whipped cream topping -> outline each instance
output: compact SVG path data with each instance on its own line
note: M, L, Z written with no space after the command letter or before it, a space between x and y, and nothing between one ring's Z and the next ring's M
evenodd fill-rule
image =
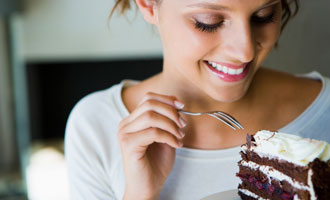
M277 157L288 161L301 166L306 166L310 162L317 158L323 161L327 162L330 158L330 145L326 142L312 139L304 138L295 135L283 133L266 131L267 130L263 130L258 132L254 135L255 145L251 145L251 149L250 150L255 152L262 156L266 156Z

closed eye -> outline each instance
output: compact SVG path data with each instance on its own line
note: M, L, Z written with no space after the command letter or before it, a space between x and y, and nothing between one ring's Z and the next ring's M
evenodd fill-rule
M223 21L218 22L220 23L210 24L206 24L199 21L195 20L195 28L196 28L203 32L207 32L211 33L214 32L223 25Z
M263 24L269 23L274 21L274 17L275 13L273 12L269 15L264 17L254 16L251 17L251 21L254 23Z

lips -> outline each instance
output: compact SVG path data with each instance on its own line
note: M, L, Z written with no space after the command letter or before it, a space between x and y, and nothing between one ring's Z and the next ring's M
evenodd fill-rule
M221 63L210 61L204 61L204 62L208 67L214 75L227 82L232 82L239 81L245 78L250 68L250 63L247 63L240 65L239 66L225 63Z

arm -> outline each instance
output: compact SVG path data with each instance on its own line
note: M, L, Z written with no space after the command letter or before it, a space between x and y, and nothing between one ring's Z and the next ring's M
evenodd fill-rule
M98 199L116 199L113 191L106 177L101 158L100 159L102 153L99 149L100 144L97 142L101 139L96 139L99 135L96 136L96 130L93 124L93 120L88 119L89 110L87 105L79 103L74 109L70 115L67 125L65 139L65 155L67 164L70 189L70 199L77 200L87 199L85 200Z

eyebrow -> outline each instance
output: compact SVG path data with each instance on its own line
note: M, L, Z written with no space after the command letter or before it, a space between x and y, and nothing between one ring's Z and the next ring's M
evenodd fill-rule
M199 3L188 5L188 7L196 7L208 9L215 10L230 10L230 8L225 6L220 5L212 3L203 2L199 2Z
M197 7L206 9L217 10L231 10L230 8L225 6L212 3L204 2L206 3L202 2L199 2L199 3L188 5L188 7ZM261 6L262 7L258 9L262 9L264 8L280 2L280 0L270 0L270 1Z
M265 4L263 6L262 5L260 9L262 9L269 6L276 4L281 2L281 0L271 0Z

